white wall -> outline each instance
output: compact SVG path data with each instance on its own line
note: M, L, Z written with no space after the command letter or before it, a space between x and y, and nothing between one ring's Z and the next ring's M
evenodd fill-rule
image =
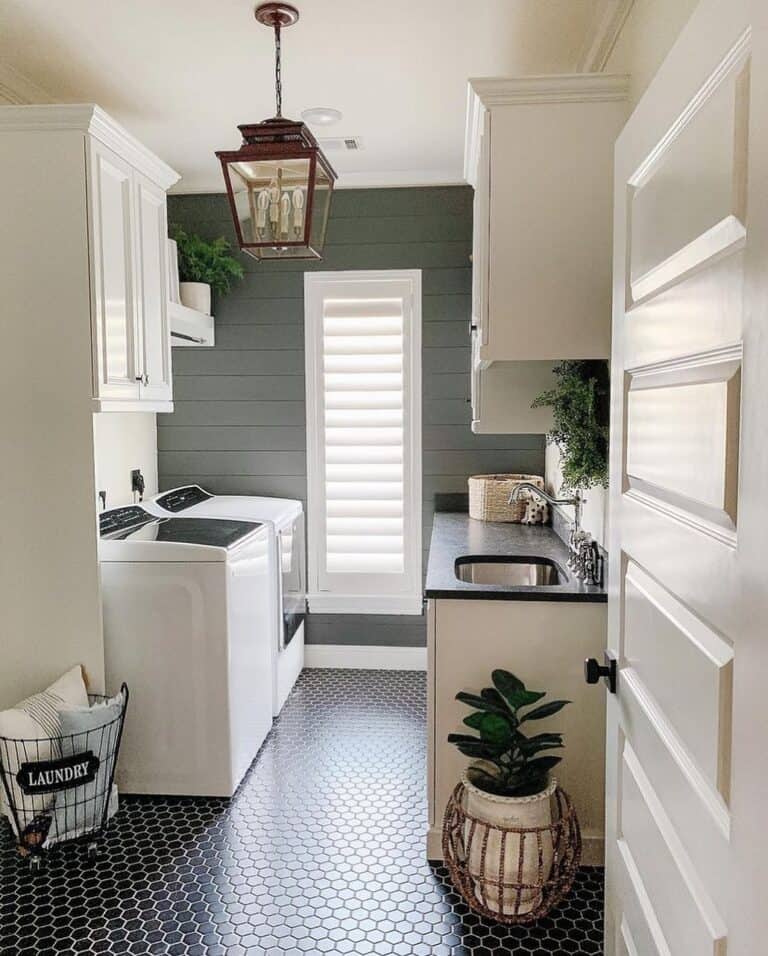
M635 0L604 69L610 73L627 73L631 75L630 92L631 109L635 106L668 53L699 0Z
M156 493L158 488L156 414L150 413L119 412L115 413L97 413L93 415L96 492L107 491L107 508L122 506L133 502L130 471L139 467L146 481L145 497Z
M582 525L585 530L589 531L597 542L603 547L607 547L608 533L608 490L599 486L588 489L583 494L585 501L582 518ZM561 464L562 458L559 447L553 444L547 444L545 456L545 484L547 491L554 495L559 495L563 478ZM570 521L574 513L571 508L562 509Z

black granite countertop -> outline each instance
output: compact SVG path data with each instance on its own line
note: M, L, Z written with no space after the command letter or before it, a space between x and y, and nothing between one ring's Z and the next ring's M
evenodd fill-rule
M605 588L587 585L576 579L567 567L568 549L560 538L549 526L527 526L510 523L478 521L461 512L435 512L428 564L425 593L429 598L565 601L572 602L606 602L607 596ZM557 565L563 583L547 586L512 586L463 582L456 579L455 564L458 557L471 556L477 557L488 556L539 557Z

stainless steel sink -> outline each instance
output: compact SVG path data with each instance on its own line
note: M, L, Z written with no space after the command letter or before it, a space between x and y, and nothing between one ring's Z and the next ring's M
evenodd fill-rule
M563 580L562 573L556 564L548 559L535 557L522 557L501 555L484 557L470 556L458 558L455 563L455 575L458 580L467 583L489 585L546 587L560 584Z

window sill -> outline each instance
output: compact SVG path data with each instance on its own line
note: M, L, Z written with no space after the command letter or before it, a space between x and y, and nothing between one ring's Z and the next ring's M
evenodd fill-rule
M417 595L354 595L332 594L328 592L315 592L307 595L309 612L331 614L360 614L423 615L423 599L421 593Z

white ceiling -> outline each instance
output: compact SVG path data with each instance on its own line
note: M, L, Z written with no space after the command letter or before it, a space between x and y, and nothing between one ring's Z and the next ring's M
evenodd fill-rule
M298 0L301 21L283 34L283 114L295 119L308 106L333 106L344 112L343 121L315 133L324 136L361 136L365 149L356 154L334 152L328 155L340 174L340 186L461 182L466 86L468 77L573 71L590 39L602 0ZM214 150L238 147L237 124L262 120L274 113L272 34L253 19L253 0L68 0L61 5L45 0L2 0L0 15L0 63L41 87L52 99L65 102L97 102L182 175L179 192L221 191L223 187Z

